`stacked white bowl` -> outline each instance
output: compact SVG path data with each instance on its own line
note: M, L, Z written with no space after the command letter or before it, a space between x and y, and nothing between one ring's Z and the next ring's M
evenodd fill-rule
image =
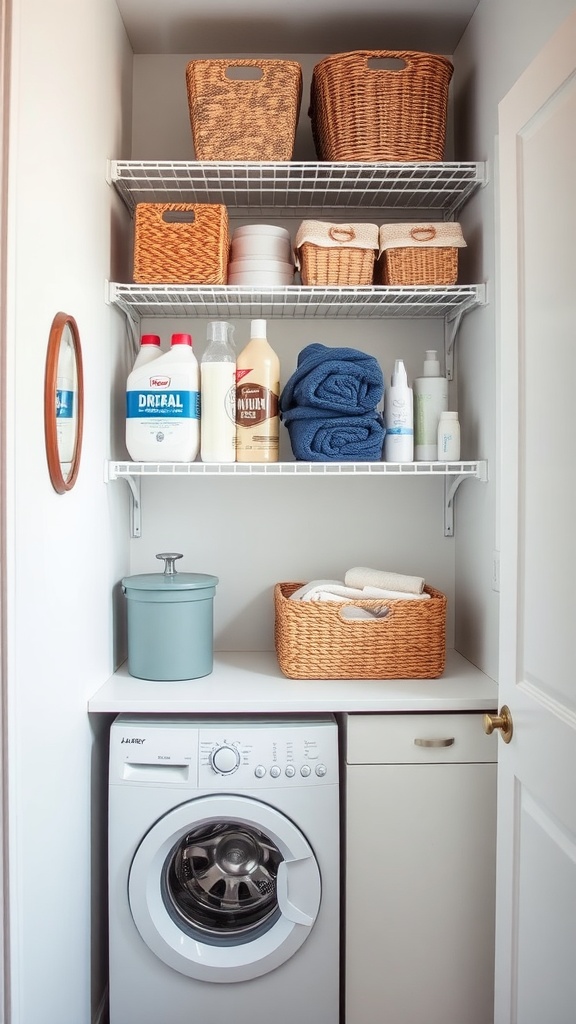
M289 232L284 228L272 225L258 224L237 227L232 235L230 257L228 268L228 285L288 285L293 283L294 275L294 265Z

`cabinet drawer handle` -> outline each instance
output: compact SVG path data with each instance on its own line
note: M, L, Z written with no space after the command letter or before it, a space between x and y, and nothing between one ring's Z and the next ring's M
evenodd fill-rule
M413 743L417 746L431 748L448 747L454 744L456 738L452 737L441 739L429 739L415 738Z

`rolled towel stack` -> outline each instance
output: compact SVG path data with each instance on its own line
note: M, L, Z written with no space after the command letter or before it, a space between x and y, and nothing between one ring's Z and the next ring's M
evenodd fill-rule
M315 342L305 347L298 355L297 368L284 387L279 402L281 419L288 429L293 453L298 461L375 461L381 459L385 431L382 415L376 410L384 395L384 381L381 369L375 358L352 348L332 348Z
M400 592L404 595L422 595L425 584L424 578L363 567L354 567L345 573L344 583L348 587L360 589L371 588L385 589Z

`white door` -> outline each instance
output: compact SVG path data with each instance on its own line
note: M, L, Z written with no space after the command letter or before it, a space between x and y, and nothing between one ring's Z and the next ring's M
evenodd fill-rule
M500 148L501 316L501 635L500 700L510 708L514 730L511 743L499 743L499 776L495 1024L573 1024L576 1020L576 310L576 13L572 14L500 104L499 143Z

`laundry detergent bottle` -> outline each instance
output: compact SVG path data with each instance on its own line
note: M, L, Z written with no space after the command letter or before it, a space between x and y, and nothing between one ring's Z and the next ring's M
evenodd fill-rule
M236 461L246 463L270 463L278 461L279 447L279 414L280 368L279 358L270 345L266 336L266 320L251 320L251 336L248 343L238 356L236 366Z
M148 334L141 335L139 350L132 368L134 370L141 366L146 364L161 356L161 340L158 335Z
M128 376L126 394L126 445L131 458L135 461L168 462L192 462L198 455L200 440L200 402L199 365L192 348L192 337L188 334L172 334L170 350L150 363L136 367Z

